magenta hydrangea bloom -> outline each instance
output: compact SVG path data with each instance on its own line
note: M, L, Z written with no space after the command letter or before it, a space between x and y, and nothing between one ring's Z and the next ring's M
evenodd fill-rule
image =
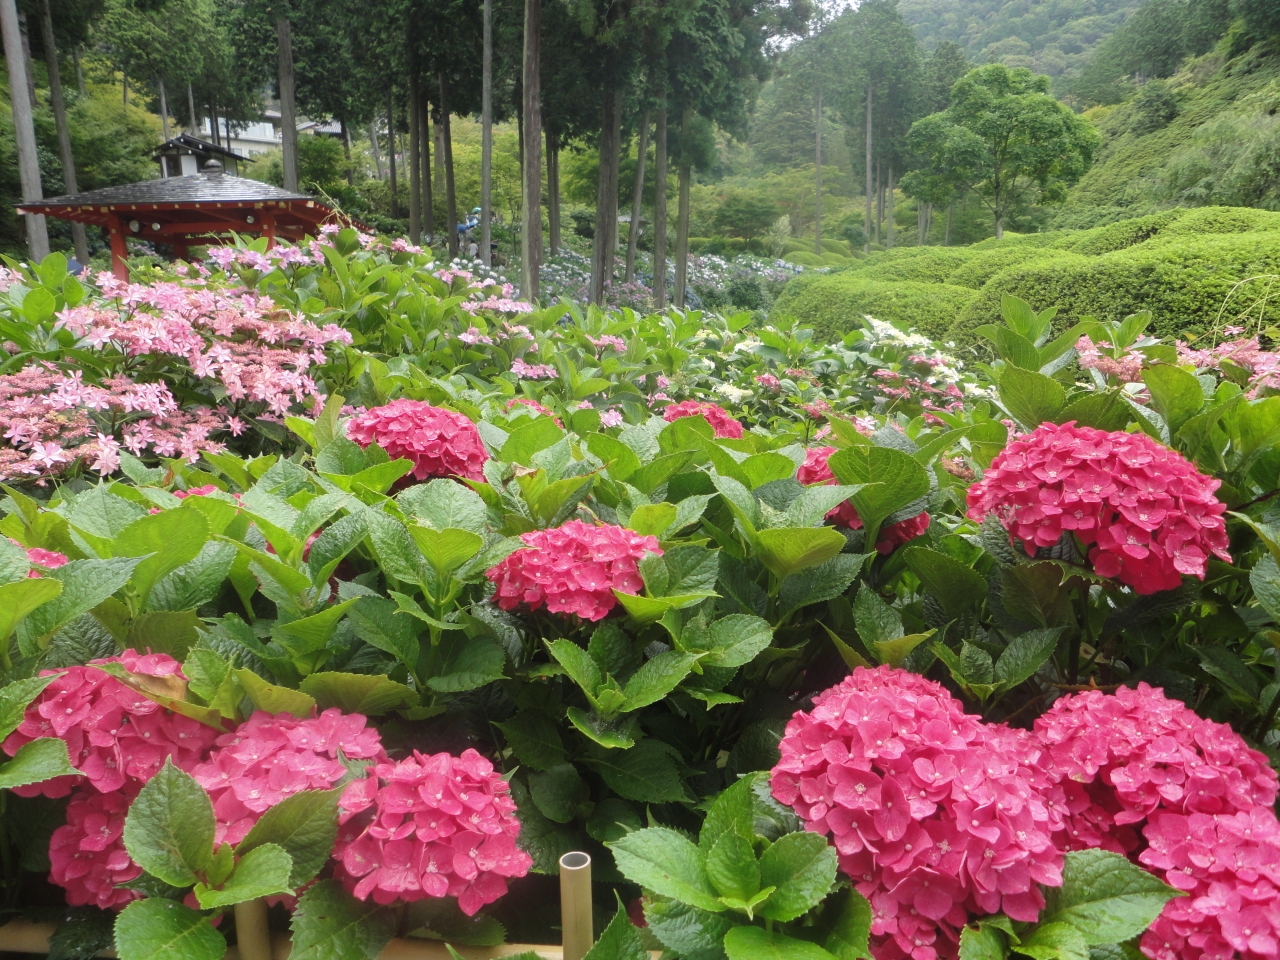
M426 755L418 752L399 762L379 763L375 769L376 780L352 782L342 796L343 822L335 851L335 876L358 898L384 904L454 896L463 912L472 915L507 892L507 879L526 875L533 859L515 844L520 827L506 781L483 756L470 748L457 757L445 753Z
M219 732L211 727L163 707L119 679L91 665L42 672L42 676L61 674L28 706L23 720L1 745L11 757L30 740L53 736L66 741L71 762L97 790L105 793L120 790L130 779L145 783L171 758L177 767L190 770L212 746ZM140 655L129 649L120 656L92 663L120 663L132 674L184 680L178 662L163 654ZM68 776L14 789L21 796L66 797L80 778Z
M669 422L685 417L701 415L712 425L715 438L741 439L743 433L743 425L717 404L692 400L686 400L666 407L663 411L663 419Z
M842 869L872 905L877 959L956 957L960 930L973 917L1002 912L1017 920L1035 921L1044 902L1039 885L1060 886L1063 857L1052 837L1063 826L1057 791L1038 743L1028 733L985 724L964 709L941 685L908 671L884 667L855 669L843 682L818 696L811 711L795 713L780 744L781 759L770 774L774 798L796 810L810 831L831 836Z
M142 787L137 781L130 781L124 788L105 793L84 785L76 788L66 809L66 823L53 832L48 850L51 865L50 880L66 890L66 901L73 906L91 905L103 909L119 910L142 894L119 886L137 878L143 871L128 855L122 838L127 809Z
M420 480L436 477L460 477L476 480L483 479L483 465L488 457L476 425L462 414L410 399L397 399L383 406L363 411L348 421L345 432L348 438L365 447L376 442L394 459L404 458L414 462L413 477Z
M1093 690L1061 699L1035 723L1035 733L1063 778L1069 812L1063 844L1069 848L1104 847L1129 856L1189 896L1171 901L1140 941L1143 952L1154 960L1225 960L1237 956L1250 960L1276 957L1280 917L1280 826L1273 811L1279 780L1263 754L1250 748L1230 727L1200 717L1185 705L1142 683L1136 689L1121 688L1112 696Z
M931 517L926 511L915 516L882 527L877 535L876 550L883 555L889 554L897 547L921 535L928 529ZM836 452L836 447L824 446L807 450L805 461L797 470L797 480L804 485L834 484L836 480L828 464L829 457ZM827 513L826 519L836 526L856 530L862 528L863 523L851 501L846 500Z
M515 551L485 574L496 585L495 602L506 611L522 606L531 610L543 608L553 613L571 613L591 622L605 617L617 604L613 589L626 594L638 594L644 587L637 562L649 553L662 555L656 536L643 536L617 525L592 525L579 520L572 520L557 528L527 532L520 536L526 547Z
M1185 457L1140 433L1109 432L1087 427L1046 423L1010 442L968 492L968 515L978 521L993 512L1013 538L1021 540L1029 555L1058 543L1064 532L1074 533L1088 548L1088 558L1098 575L1117 579L1143 595L1178 587L1184 574L1204 579L1209 555L1231 562L1223 515L1227 507L1214 496L1221 481L1199 473Z
M232 733L217 738L216 749L192 771L194 778L211 796L217 823L216 842L238 844L266 810L297 792L313 789L329 789L347 774L349 768L338 759L339 748L348 761L367 761L369 766L386 759L377 729L368 726L366 717L330 708L313 719L299 719L289 714L270 714L258 710Z

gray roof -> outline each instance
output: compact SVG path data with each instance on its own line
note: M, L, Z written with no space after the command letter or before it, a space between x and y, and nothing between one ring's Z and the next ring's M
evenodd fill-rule
M208 155L219 155L233 158L240 161L252 162L252 158L235 151L201 139L185 133L181 133L158 146L153 151L153 158L157 157L166 150L172 148L185 148Z
M24 209L71 206L107 206L141 204L163 204L205 202L235 203L248 202L304 200L328 207L311 195L290 192L263 182L223 174L212 176L199 174L185 177L162 178L22 203Z

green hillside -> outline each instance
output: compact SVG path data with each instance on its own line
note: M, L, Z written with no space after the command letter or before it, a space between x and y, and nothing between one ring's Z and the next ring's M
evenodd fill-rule
M1280 323L1280 299L1272 295L1280 286L1280 212L1235 208L1174 209L1087 230L1067 230L989 240L963 248L913 247L877 253L838 272L797 276L783 291L773 308L813 324L820 338L833 340L852 328L862 314L913 325L930 337L973 344L973 329L983 323L999 321L1001 295L1014 294L1038 306L1060 306L1059 322L1066 326L1085 316L1113 320L1147 308L1154 313L1153 333L1160 336L1195 335L1243 316L1267 323Z

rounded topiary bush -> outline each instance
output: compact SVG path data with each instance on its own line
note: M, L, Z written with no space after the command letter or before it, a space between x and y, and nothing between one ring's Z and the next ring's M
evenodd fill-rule
M792 279L774 305L776 311L793 315L814 328L814 339L818 342L832 342L857 325L864 314L889 322L900 321L916 328L926 336L938 338L951 328L957 317L975 294L973 290L941 284L866 279L865 270L853 270L814 278L803 285Z
M1101 255L1130 247L1156 236L1177 222L1187 212L1183 210L1170 210L1142 217L1130 219L1084 231L1064 234L1052 246L1087 255Z
M1161 232L1161 236L1182 236L1191 237L1209 234L1234 234L1258 231L1280 231L1280 212L1240 207L1223 207L1217 206L1181 211L1181 215L1167 228Z
M1011 267L1050 260L1060 255L1056 251L1030 245L1020 245L990 249L969 251L964 263L944 278L944 283L978 290L992 277L1001 271Z
M965 264L972 254L963 248L923 247L912 247L892 250L875 256L864 270L863 275L870 279L885 280L898 280L931 283L943 283L954 270Z
M813 253L811 249L807 251L798 251L786 253L782 259L789 263L801 266L812 267L822 267L827 265L821 257Z

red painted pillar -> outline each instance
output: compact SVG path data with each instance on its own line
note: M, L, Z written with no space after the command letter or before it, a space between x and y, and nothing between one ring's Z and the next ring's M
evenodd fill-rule
M124 222L117 216L112 216L109 227L109 241L112 254L112 266L114 276L123 281L129 281L129 270L127 262L127 249L125 232L126 228Z
M263 234L267 239L267 248L270 249L276 245L276 222L274 213L263 213L262 218Z

